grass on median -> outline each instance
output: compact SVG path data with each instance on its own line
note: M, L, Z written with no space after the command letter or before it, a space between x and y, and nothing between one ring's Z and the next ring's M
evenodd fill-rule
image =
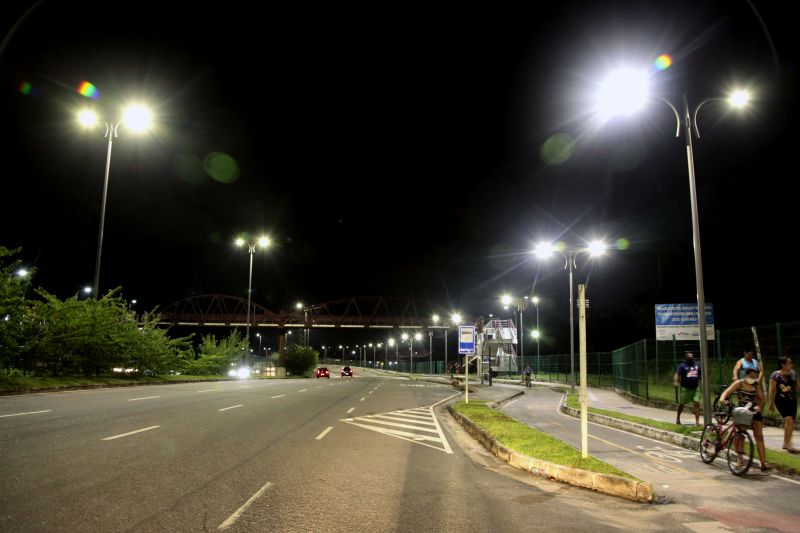
M60 377L42 376L0 375L0 391L42 389L64 387L76 387L98 385L117 385L147 383L159 383L177 381L216 380L230 379L224 376L208 376L180 375L127 377L107 376L88 377L80 376L64 376Z
M487 406L485 402L473 401L467 404L460 400L452 406L455 410L471 419L474 423L489 433L505 446L525 455L553 463L605 474L611 474L630 479L638 479L610 465L591 456L586 459L582 459L580 451L565 443L545 433L533 428Z

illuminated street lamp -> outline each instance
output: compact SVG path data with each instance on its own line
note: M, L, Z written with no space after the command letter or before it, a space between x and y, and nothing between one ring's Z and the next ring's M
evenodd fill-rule
M573 290L573 269L577 267L575 262L578 255L582 253L586 253L591 257L597 257L605 254L607 246L604 242L596 240L585 246L579 247L568 246L561 242L557 243L542 242L537 245L533 253L541 260L545 260L555 254L561 255L565 259L565 264L564 268L569 270L570 318L570 384L573 391L575 386L574 335L574 313Z
M680 136L682 124L684 129L689 181L696 285L701 359L701 368L708 369L708 354L703 273L695 170L694 166L692 130L700 138L697 117L700 110L706 103L726 101L732 108L742 109L749 103L750 93L744 90L735 90L726 98L705 98L691 111L686 94L683 95L682 114L674 104L664 97L650 94L648 75L643 71L635 71L631 69L622 69L611 73L601 85L597 97L597 110L602 118L610 118L617 115L630 115L642 108L649 101L655 100L666 104L673 112L676 119L676 137ZM710 379L703 379L702 388L705 420L711 420Z
M122 119L115 122L109 122L103 121L106 127L104 136L108 139L107 155L106 160L101 208L100 224L99 228L94 280L92 288L96 298L100 296L99 281L105 217L113 139L118 137L119 128L122 124L129 130L138 133L147 131L151 127L152 115L148 109L140 105L135 105L127 108L123 113ZM86 128L92 128L101 120L92 110L84 109L78 113L79 122Z
M270 238L263 236L258 238L256 242L247 242L244 238L240 237L235 240L235 245L240 248L246 245L250 256L249 261L249 275L247 299L247 320L246 329L247 345L248 351L246 351L246 366L249 367L249 355L250 339L249 335L250 323L251 293L252 281L253 257L257 247L266 248L270 247Z
M396 372L398 371L399 367L399 347L396 343L395 339L390 337L387 342L387 346L391 347L394 346L396 350L396 355L395 368Z
M532 299L536 309L536 313L537 327L533 336L536 340L537 346L537 374L541 373L540 372L540 339L541 335L539 321L539 310L538 305L540 300L536 295Z

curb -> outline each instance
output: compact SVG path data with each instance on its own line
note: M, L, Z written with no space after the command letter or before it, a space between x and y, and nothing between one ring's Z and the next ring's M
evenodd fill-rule
M457 412L449 405L448 410L461 426L495 456L514 467L544 478L557 480L567 484L639 502L649 503L653 501L654 495L651 483L635 481L608 474L597 473L540 460L515 451L500 443L466 416ZM511 397L499 401L505 402L517 397L519 393Z
M108 388L144 386L151 385L162 385L227 381L233 381L235 379L223 378L221 379L192 380L153 382L108 384L93 384L70 386L27 389L12 389L0 391L0 396L21 395L35 393L54 392L74 390L82 390Z
M644 436L693 450L699 451L700 443L700 439L628 421L588 412L588 420L602 425ZM580 410L566 406L566 395L563 395L558 409L563 413L580 419Z
M496 401L489 404L489 407L493 409L498 409L503 406L511 402L524 395L524 391L520 391L511 395L507 397Z

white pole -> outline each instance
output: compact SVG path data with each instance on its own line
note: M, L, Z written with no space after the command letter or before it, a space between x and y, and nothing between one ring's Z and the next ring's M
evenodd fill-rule
M580 371L580 391L581 413L581 450L583 459L588 457L588 417L587 394L587 368L586 343L585 284L578 284L579 314L579 347L580 353L579 357Z
M465 371L465 378L464 382L465 388L465 403L469 404L468 403L468 384L469 362L469 356L465 355L464 359L465 363L464 367Z

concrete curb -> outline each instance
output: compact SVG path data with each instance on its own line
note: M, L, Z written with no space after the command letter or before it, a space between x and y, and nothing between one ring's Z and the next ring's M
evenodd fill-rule
M131 387L151 385L163 385L227 381L234 381L237 379L223 378L219 379L192 380L152 382L109 384L92 384L72 386L26 389L0 390L0 396L50 392L56 392L74 390L81 390L122 387Z
M602 425L622 430L680 446L692 450L699 451L700 439L665 430L659 429L629 421L588 412L588 420ZM564 395L559 406L561 412L580 419L580 410L566 406L566 395Z
M547 479L553 479L572 485L635 501L648 503L653 501L654 496L651 483L631 480L617 476L606 474L597 473L540 460L515 451L503 445L467 417L456 411L449 405L448 410L464 429L484 446L488 450L500 459L517 468ZM506 402L520 395L516 394L513 398L507 398L499 402Z
M509 396L491 403L489 406L493 409L498 409L503 406L517 399L525 394L524 391L520 391Z

